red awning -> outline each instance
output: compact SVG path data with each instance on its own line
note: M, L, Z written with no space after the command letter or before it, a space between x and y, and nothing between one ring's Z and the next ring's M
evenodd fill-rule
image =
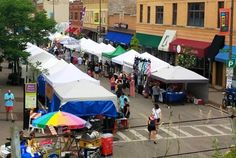
M76 27L72 27L70 26L66 31L66 32L71 33L73 33L77 28Z
M80 34L80 28L76 28L76 29L73 33L73 34L78 35Z
M187 47L192 48L192 49L191 53L196 55L196 56L201 58L205 56L207 52L207 49L210 45L210 43L206 42L191 40L176 38L178 39L176 39L169 44L169 50L170 52L174 52L181 53L182 49Z

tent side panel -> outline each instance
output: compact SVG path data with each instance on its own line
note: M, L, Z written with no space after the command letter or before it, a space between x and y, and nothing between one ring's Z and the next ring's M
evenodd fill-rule
M187 91L189 91L192 95L198 99L203 99L205 103L208 102L208 83L189 83L187 86Z

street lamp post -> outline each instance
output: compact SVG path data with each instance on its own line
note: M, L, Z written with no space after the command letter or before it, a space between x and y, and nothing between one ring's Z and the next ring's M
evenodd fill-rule
M54 6L55 0L53 0L53 20L55 20L55 10Z
M100 42L101 38L101 22L102 18L101 13L101 0L99 0L99 38L98 42Z

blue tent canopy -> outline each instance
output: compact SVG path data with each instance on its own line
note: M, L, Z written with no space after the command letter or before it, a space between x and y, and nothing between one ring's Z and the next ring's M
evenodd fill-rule
M43 75L39 75L37 79L38 83L38 89L37 87L38 91L38 94L41 96L45 96L45 84L46 86L45 81L45 77L44 79Z
M225 46L224 47L224 48L220 50L218 54L216 55L215 60L221 62L225 63L228 59L229 61L229 54L228 49L229 51L229 46L227 45ZM236 59L236 46L233 46L232 49L232 59Z
M105 116L112 117L117 117L117 111L115 106L113 102L111 101L69 101L61 107L61 110L65 112L71 113L75 115L80 117L85 116L91 116L100 115L100 114Z

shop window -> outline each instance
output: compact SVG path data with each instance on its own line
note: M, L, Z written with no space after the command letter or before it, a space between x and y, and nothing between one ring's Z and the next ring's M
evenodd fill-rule
M176 25L177 23L177 3L173 3L172 17L172 25Z
M74 19L73 18L73 12L70 12L70 20Z
M143 21L143 5L141 3L140 8L140 17L139 22L142 23Z
M204 13L205 3L201 3L203 2L199 3L188 3L188 20L187 25L189 26L193 26L204 27Z
M147 8L147 23L150 23L150 20L151 8L149 5Z
M74 15L74 20L78 20L78 12L75 12Z
M220 28L220 15L219 10L222 8L224 8L224 1L219 1L218 4L218 8L217 13L218 11L217 16L218 14L217 24L217 28Z
M155 23L158 24L163 24L163 15L164 7L162 6L156 6L156 19Z

